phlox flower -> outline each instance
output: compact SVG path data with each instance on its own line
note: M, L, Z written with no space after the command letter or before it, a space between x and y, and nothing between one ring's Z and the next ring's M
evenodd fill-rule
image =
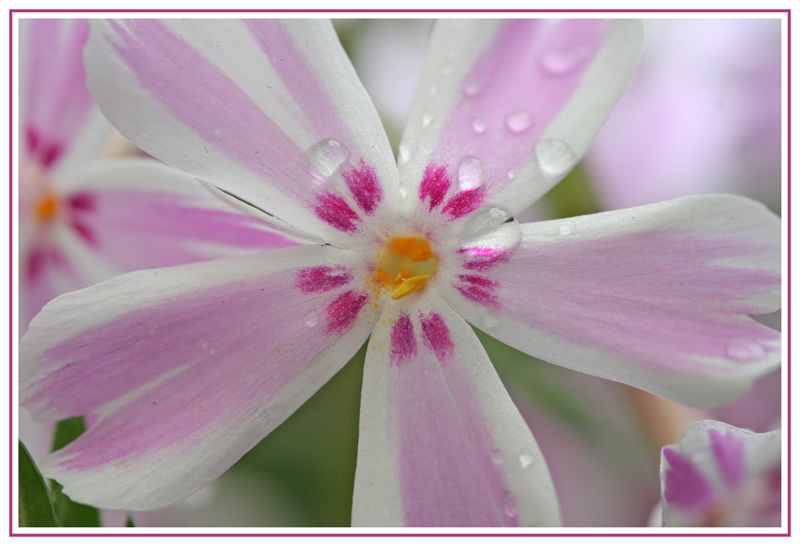
M781 439L779 430L758 434L717 421L705 420L693 424L687 428L679 444L663 447L661 455L662 508L662 522L664 526L709 526L748 527L781 526Z
M58 480L73 499L104 507L145 510L177 501L211 481L297 409L369 339L363 381L352 521L354 525L467 526L558 525L559 510L545 461L468 322L522 351L563 366L626 383L684 403L717 404L743 394L754 378L778 364L780 335L748 318L778 308L780 291L779 220L758 203L731 196L693 197L629 210L520 226L513 217L553 186L580 158L624 87L639 54L639 22L589 20L443 21L434 29L416 101L395 163L379 119L328 22L279 20L97 21L85 50L89 87L106 115L120 131L147 152L254 206L250 213L272 226L290 225L307 234L308 244L236 258L133 273L55 299L33 322L21 348L21 400L41 420L96 413L99 418L82 437L44 461L43 471Z
M64 292L82 288L128 271L231 256L243 251L290 246L294 242L246 216L229 211L194 179L151 159L129 157L100 160L114 129L102 115L86 87L82 53L90 28L87 20L20 20L20 149L19 182L20 266L20 330L24 332L30 320L48 300Z

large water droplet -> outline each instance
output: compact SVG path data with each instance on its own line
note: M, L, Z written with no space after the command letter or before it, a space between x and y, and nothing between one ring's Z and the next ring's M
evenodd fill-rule
M513 169L509 169L506 174L506 177L510 180L515 178L516 177L516 173Z
M428 127L433 122L434 118L433 114L428 110L426 110L423 114L421 120L423 127Z
M488 312L482 317L482 322L485 328L492 329L498 326L500 321L496 314L492 312Z
M529 448L524 448L519 456L520 466L524 469L530 466L534 462L535 458L533 453Z
M503 498L502 504L505 515L509 517L513 517L517 515L517 504L515 496L510 492L506 492Z
M551 176L559 176L564 174L576 163L576 158L570 147L563 141L556 139L547 139L539 142L536 147L535 153L540 167L543 172Z
M568 220L561 223L558 228L559 230L559 234L564 236L569 235L575 232L576 227L574 222Z
M464 95L468 97L472 97L478 94L480 88L478 84L475 80L470 79L465 82L463 86L463 91Z
M331 139L325 139L311 146L307 153L309 161L309 169L315 180L319 184L323 183L330 178L341 165L349 158L350 154L349 150L338 141Z
M574 46L563 49L549 52L541 58L540 67L547 73L554 76L566 76L573 72L589 54L589 50L584 46Z
M487 124L481 117L477 117L472 120L471 125L473 131L477 134L483 134L487 128Z
M416 153L418 147L417 143L414 139L409 137L402 140L399 146L398 153L398 161L401 163L406 163L412 159Z
M312 309L307 312L304 317L304 322L306 326L311 327L316 326L319 322L319 316L316 311Z
M495 449L490 452L490 457L492 462L497 466L502 465L505 461L505 453L499 449Z
M458 174L459 187L463 190L471 190L483 185L485 174L485 170L484 166L480 160L473 156L468 156L463 159L459 165Z
M740 361L751 361L760 359L765 355L766 351L762 345L748 340L731 340L726 347L726 353L729 358Z
M516 110L508 115L506 119L506 123L509 130L515 133L520 133L524 132L530 128L532 124L532 117L530 113L524 110Z

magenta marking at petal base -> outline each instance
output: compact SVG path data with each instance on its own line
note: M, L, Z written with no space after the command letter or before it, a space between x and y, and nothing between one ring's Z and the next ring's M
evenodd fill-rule
M451 197L443 208L442 212L449 215L453 220L464 216L476 210L483 202L486 196L486 192L485 188L481 187L468 190L464 190L457 193Z
M354 291L349 291L340 295L329 304L326 309L327 321L326 334L342 334L346 332L355 324L362 309L368 300L368 296Z
M472 285L468 286L458 285L454 287L466 298L478 304L488 308L499 310L501 305L496 294L491 290L481 287Z
M340 267L334 268L327 266L317 266L315 267L301 269L297 273L296 285L303 293L324 292L346 285L353 280L352 274L343 268Z
M431 211L442 203L452 183L450 178L447 174L447 165L439 165L429 164L426 168L419 190L419 200L424 201L429 198L429 211Z
M39 131L34 128L29 126L25 131L28 155L35 161L45 169L50 169L62 155L65 150L65 146L60 143L45 142L41 136Z
M438 314L434 313L423 319L422 342L414 342L417 352L389 370L389 429L397 434L399 483L405 527L469 527L514 526L518 524L516 515L508 515L504 509L504 500L508 498L510 488L506 481L503 469L492 462L491 453L498 448L481 407L481 400L472 375L460 359L458 349L439 336L439 355L428 345L429 332L437 331L440 336L450 328ZM392 329L409 346L407 323L398 321Z
M428 346L434 353L439 361L443 363L453 355L455 349L451 337L450 332L443 318L437 313L431 313L426 316L420 314L420 322L423 334L423 338Z
M736 488L741 482L744 477L744 450L745 438L736 435L730 431L724 433L714 429L709 429L709 436L710 443L721 473L730 488Z
M306 187L296 182L298 173L306 173L308 160L305 151L300 149L251 99L240 86L183 40L171 32L163 22L156 20L130 20L123 23L111 21L110 25L121 42L108 38L110 45L133 72L142 86L180 121L226 157L269 181L286 194L301 202L307 202L310 197Z
M82 191L71 194L67 196L67 202L70 208L79 211L90 211L95 209L96 203L95 195L93 193L86 191Z
M92 247L98 247L98 240L93 230L87 225L79 220L73 219L69 222L70 226L85 243Z
M415 356L417 352L416 341L413 324L408 314L401 314L392 327L390 339L390 358L393 365L400 365L405 361Z
M704 509L712 500L712 491L710 485L700 471L684 456L668 447L663 447L662 455L669 465L664 477L664 497L667 502L675 505L684 511Z
M352 210L345 200L340 196L328 192L317 195L317 203L314 208L316 216L338 230L347 233L355 233L357 230L357 225L361 220L358 214Z
M343 177L357 204L367 215L371 215L376 209L382 199L382 190L375 173L374 169L366 164L362 157L359 161L360 167L355 167L342 173Z

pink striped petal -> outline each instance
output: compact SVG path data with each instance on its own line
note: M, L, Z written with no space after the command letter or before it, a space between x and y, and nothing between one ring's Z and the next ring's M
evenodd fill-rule
M371 336L363 382L358 456L353 506L353 524L360 526L553 526L559 524L558 505L547 468L533 437L504 389L478 339L463 320L438 298L433 306L425 303L404 308L393 307L377 324Z
M400 151L401 178L412 188L418 188L419 198L432 210L444 202L442 211L452 218L463 216L488 201L517 212L531 204L568 173L584 153L625 86L638 56L641 30L639 22L579 19L556 21L532 20L439 21L432 34L427 61ZM438 172L432 185L429 174Z
M694 424L687 428L679 444L662 448L661 476L662 482L662 519L664 526L727 526L746 527L779 526L781 521L781 431L757 434L716 421L706 420Z
M569 368L626 383L689 405L718 405L745 393L754 379L779 365L781 334L752 320L748 316L770 312L780 307L780 220L763 206L745 198L729 196L699 196L613 212L522 226L523 242L515 251L502 250L493 260L481 255L495 251L490 248L466 249L462 274L453 276L450 287L441 282L449 300L462 316L498 339L532 355Z
M346 240L345 236L359 230L363 219L400 196L393 156L379 119L346 56L329 22L301 20L197 20L131 20L98 22L91 33L86 55L89 85L104 112L120 131L150 154L219 187L300 228L328 239Z
M82 50L89 32L89 21L78 19L21 19L20 24L20 118L20 133L24 157L39 168L48 171L57 168L68 172L72 167L83 164L95 155L111 133L111 127L98 110L86 86L86 76L83 65Z
M280 423L341 368L367 338L374 322L374 308L365 305L366 295L348 282L323 284L308 290L303 281L308 270L321 268L334 277L353 280L351 255L331 247L308 245L238 258L134 273L55 299L33 320L21 347L20 401L37 419L50 420L91 413L100 417L83 436L42 463L43 472L61 482L72 499L106 508L153 509L184 498L215 478Z

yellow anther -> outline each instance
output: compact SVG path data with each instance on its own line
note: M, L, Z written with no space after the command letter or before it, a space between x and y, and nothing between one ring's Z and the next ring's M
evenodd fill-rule
M50 192L45 192L39 199L34 208L34 214L37 220L43 223L49 222L55 218L58 213L60 202L58 196Z
M430 277L430 275L421 275L402 280L400 285L395 288L390 297L395 300L399 299L410 293L421 289Z

